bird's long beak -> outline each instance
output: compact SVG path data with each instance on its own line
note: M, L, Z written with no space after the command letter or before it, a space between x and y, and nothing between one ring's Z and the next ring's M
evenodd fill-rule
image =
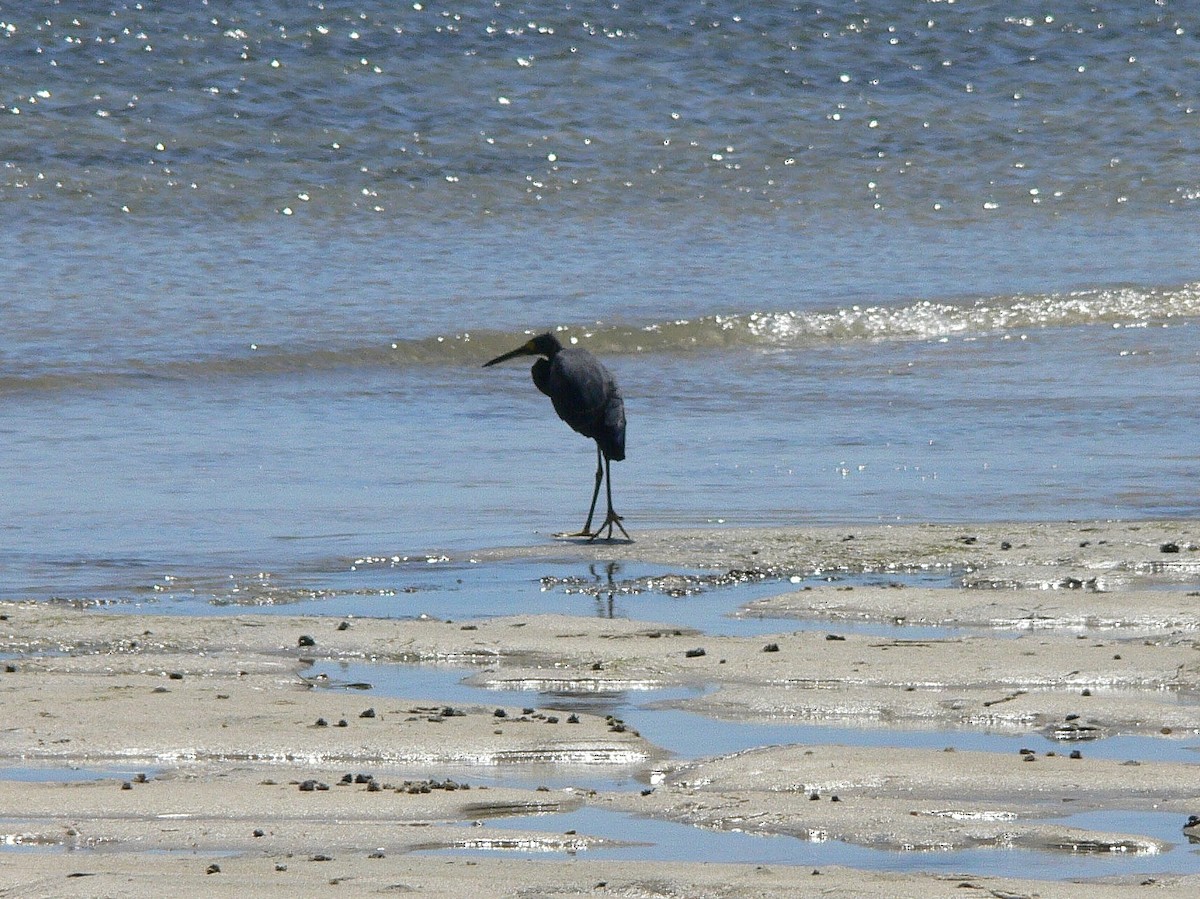
M537 352L533 345L532 340L520 347L493 359L485 363L483 367L488 367L515 357L523 355L533 355Z

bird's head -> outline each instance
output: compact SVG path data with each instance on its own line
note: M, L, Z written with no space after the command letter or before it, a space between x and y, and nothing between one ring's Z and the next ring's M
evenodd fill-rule
M562 345L552 333L544 333L531 339L518 348L484 363L484 368L518 356L542 356L551 358L562 349Z

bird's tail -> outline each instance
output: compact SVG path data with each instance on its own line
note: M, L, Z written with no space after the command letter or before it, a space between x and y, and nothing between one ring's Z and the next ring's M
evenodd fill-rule
M625 457L625 443L626 425L623 404L618 403L611 405L606 414L606 426L603 430L603 434L598 440L601 451L609 461L623 461Z

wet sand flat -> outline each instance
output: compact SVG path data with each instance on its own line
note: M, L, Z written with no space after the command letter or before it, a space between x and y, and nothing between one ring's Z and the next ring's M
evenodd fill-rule
M918 873L929 853L974 849L1155 855L1168 849L1160 837L1081 827L1059 819L1075 811L1155 812L1186 818L1200 812L1200 761L1093 758L1088 740L1117 733L1192 744L1200 733L1200 529L1188 522L1092 522L977 526L924 526L639 534L637 544L573 545L479 553L480 559L548 556L649 561L693 568L766 572L781 579L779 595L751 603L741 614L779 620L777 632L753 637L713 636L663 622L519 613L465 622L236 615L204 618L106 612L53 603L0 605L1 806L0 895L161 895L167 882L177 894L293 896L405 891L429 896L682 895L1015 895L1104 896L1155 888L1155 895L1194 895L1200 877L1166 874L1089 884L819 867L604 860L612 835L492 826L502 816L596 808L729 831L843 843L898 853L896 865ZM506 704L504 687L583 693L702 684L702 694L672 702L699 715L730 720L1046 735L1062 745L1054 751L970 752L811 742L755 747L720 757L674 758L626 724L594 714ZM324 661L471 665L473 683L498 688L494 706L328 689L313 666ZM438 770L521 771L548 764L564 772L643 772L646 789L541 788L529 778L487 783ZM946 587L884 585L787 589L787 573L945 571ZM959 628L946 638L877 637L849 627L868 623ZM493 854L447 857L414 850L492 848ZM505 847L537 851L527 858L503 857Z

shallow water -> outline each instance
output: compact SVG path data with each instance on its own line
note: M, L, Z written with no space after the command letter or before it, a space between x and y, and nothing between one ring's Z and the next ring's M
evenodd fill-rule
M463 620L515 614L567 614L657 622L714 634L750 635L807 630L821 630L915 639L982 633L987 629L890 625L872 622L828 622L741 615L738 610L752 601L812 585L909 585L944 586L955 582L949 571L783 575L775 570L704 571L634 562L581 563L570 559L481 563L473 559L439 555L426 557L373 557L323 560L297 573L256 572L240 576L154 575L135 562L115 572L107 588L80 597L54 596L57 601L115 612L197 615L248 614L303 614L334 617L429 618Z
M117 768L99 768L42 764L15 766L8 765L0 766L0 779L39 782L67 783L110 779L114 780L129 781L140 775L152 778L156 770L152 768L127 769Z
M1017 754L1021 749L1064 754L1078 748L1085 756L1126 761L1162 761L1200 763L1200 742L1194 737L1177 738L1118 735L1077 742L1056 741L1040 733L1016 735L972 729L911 729L859 727L791 722L766 723L711 718L675 708L679 701L705 693L705 686L662 689L601 691L585 693L514 689L494 690L471 685L466 679L482 669L437 665L409 665L318 663L305 671L306 678L318 678L330 688L369 684L372 692L382 695L454 704L519 706L617 716L649 741L682 759L698 759L771 745L808 744L941 749ZM621 783L629 783L626 772L618 773Z
M500 851L561 855L564 851L538 845L519 847L504 844L506 830L547 831L557 836L573 830L582 835L607 838L616 845L576 849L572 854L600 859L796 865L841 865L876 870L896 870L947 873L969 872L978 876L1008 876L1019 870L1022 877L1051 880L1169 872L1176 874L1200 872L1200 852L1179 833L1180 816L1161 813L1120 812L1079 814L1059 820L1070 826L1103 828L1118 833L1147 836L1165 841L1171 847L1163 853L1093 852L1055 853L1008 849L897 852L850 845L834 841L712 830L587 807L572 812L488 820L482 827L473 827L463 841L494 842L492 846L471 845L432 851L443 854L485 854Z
M438 7L368 3L264 3L252 10L132 6L103 11L7 9L0 27L0 233L3 237L0 371L0 583L11 596L79 595L121 587L124 570L223 578L261 570L289 578L330 557L411 555L535 541L583 522L592 468L591 448L557 421L518 364L483 371L481 362L552 327L596 351L615 372L629 408L628 459L614 470L616 502L631 530L713 524L1196 516L1200 401L1192 387L1200 373L1200 190L1193 165L1200 101L1189 67L1199 32L1179 9L1072 2L1030 17L997 3L907 5L871 0L846 11L676 2L636 8L542 3Z

